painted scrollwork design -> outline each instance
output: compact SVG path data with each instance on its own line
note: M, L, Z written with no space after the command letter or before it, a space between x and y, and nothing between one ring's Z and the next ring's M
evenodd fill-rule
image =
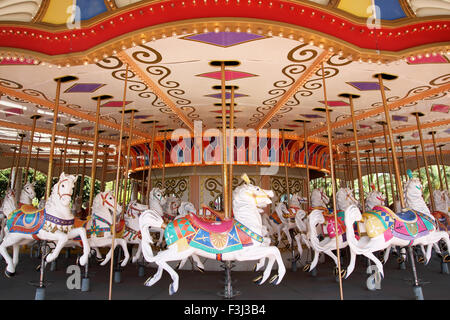
M138 46L148 51L136 51L132 53L132 57L137 61L146 64L154 64L158 63L162 61L162 57L160 53L154 49L150 47L143 45ZM147 58L151 58L154 57L154 59L149 59Z
M96 63L96 65L100 67L100 68L113 70L119 68L123 66L123 62L118 58L114 56L110 56Z
M442 85L447 84L450 82L450 74L445 74L430 81L429 84L434 86L438 86Z
M22 89L23 87L24 86L14 81L2 78L0 78L0 86L5 87L11 89Z
M196 109L194 107L190 106L181 106L180 109L184 111L187 111L187 114L188 118L193 119L199 119L200 117L200 115L195 113Z
M149 74L157 76L163 76L158 79L158 82L162 87L167 88L175 88L179 87L179 83L175 81L168 80L164 82L162 81L165 79L171 74L171 70L169 68L162 66L150 66L146 68L146 70Z
M132 80L137 76L133 71L129 70L128 69L128 74L126 69L115 70L111 75L115 78L121 81L125 81L125 80L129 83L131 83L128 87L130 90L138 92L142 92L148 89L148 87L144 82L136 80Z
M318 54L318 52L312 49L299 50L307 46L309 44L302 44L294 48L288 53L287 58L291 61L296 63L309 61L315 58ZM295 58L294 55L298 55L302 58Z
M285 177L271 177L271 190L273 190L276 196L276 200L277 198L278 202L282 195L286 193L286 181ZM291 194L299 192L302 193L303 189L303 180L299 178L290 178L288 184L289 182L289 190Z
M326 63L329 65L334 66L343 66L352 63L352 60L348 60L347 58L340 56L337 54L335 54L328 59Z

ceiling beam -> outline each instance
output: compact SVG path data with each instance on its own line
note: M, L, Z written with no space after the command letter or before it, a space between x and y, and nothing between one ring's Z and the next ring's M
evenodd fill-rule
M18 140L0 139L0 144L15 145L19 145L20 141ZM35 142L37 141L33 142L33 147L48 148L50 148L50 142ZM80 150L80 146L77 144L78 145L72 144L68 144L66 149L76 150ZM111 148L107 148L99 147L98 150L100 152L106 152L111 153L116 152ZM55 144L55 150L64 149L66 148L65 144ZM87 146L82 146L81 149L83 151L93 151L93 147ZM23 141L22 144L25 148L31 144L30 141Z
M54 110L55 106L53 102L43 99L21 92L1 86L0 87L0 93L26 101L30 103L36 104L45 107L49 109ZM63 113L86 120L95 124L96 120L96 116L85 113L68 107L69 106L61 105L59 107L59 112ZM111 121L108 121L100 118L99 124L106 127L120 131L120 124L117 124ZM133 130L134 135L140 136L146 138L151 138L151 134L138 130ZM124 131L129 131L129 127L124 125ZM114 144L118 144L117 140Z
M447 120L443 120L434 122L425 123L421 124L421 129L427 129L441 126L448 125L450 124L450 119L445 119ZM380 132L370 133L372 134L362 135L358 136L358 140L366 140L373 139L378 137L382 137L384 136L384 132L382 131L378 131ZM398 134L417 130L417 125L413 125L406 127L402 128L393 130L393 134ZM332 142L336 145L347 143L351 143L355 141L353 137L346 137L348 138L336 139Z
M32 126L26 125L0 120L0 127L8 128L32 132ZM72 132L70 132L70 138L77 139L83 141L94 141L94 137L82 135ZM117 141L112 139L100 138L99 141L102 144L113 144L113 145L117 144ZM47 134L51 135L52 133L50 129L40 128L36 126L35 132ZM65 138L66 131L56 131L56 136L60 136Z
M402 141L403 147L408 146L420 146L420 140L404 140ZM435 140L437 144L442 143L446 143L450 142L450 137L445 137L447 138L436 138ZM372 150L372 146L371 144L368 144L364 145L359 145L359 150ZM384 143L380 143L378 144L374 144L375 149L385 149L385 145ZM431 139L427 139L429 140L424 140L424 143L425 147L432 145L433 145L433 140ZM398 139L396 139L395 142L395 146L399 148L401 147ZM350 152L351 151L355 151L355 147L354 145L349 147ZM346 152L347 149L343 149L342 152ZM406 149L405 147L404 150Z
M174 114L178 116L192 132L194 131L194 125L189 119L177 106L151 79L137 64L132 58L123 51L122 51L118 53L117 52L117 56L124 64L128 64L129 68L152 90L154 94L166 104L171 110Z
M426 98L450 90L450 83L445 84L418 94L407 97L388 104L387 106L389 110L400 107L410 103L425 99ZM381 107L376 107L366 112L359 114L354 117L356 121L369 118L375 116L384 112L384 106L379 106ZM332 129L334 129L348 125L352 123L352 117L347 118L331 124ZM310 130L308 134L312 136L325 132L327 130L326 126L322 126L319 128L314 130Z
M320 66L322 62L330 58L334 54L326 50L320 54L318 58L307 68L297 80L281 98L274 107L270 109L266 115L262 118L255 128L257 131L264 127L298 90L302 86L306 83L306 82L317 70Z
M82 160L84 156L84 155L79 156L78 154L71 154L66 157L66 159L76 159L80 158ZM4 157L17 157L17 153L15 156L13 152L5 152L0 154ZM40 153L38 158L41 159L47 159L49 158L49 154L44 154ZM60 159L63 155L62 156L60 152L54 154L54 159ZM109 160L115 160L118 158L114 155L111 155L106 158ZM92 162L92 155L87 155L86 160ZM115 166L118 164L115 162L108 162L108 165ZM31 155L31 159L36 159L37 154L35 153ZM98 166L102 165L102 161L97 161L97 166ZM26 154L22 154L20 158L26 158L27 156ZM54 165L58 165L59 161L54 163ZM78 165L78 163L72 162L73 164ZM66 161L67 165L68 161ZM80 166L81 168L81 163Z
M410 157L414 157L415 159L415 152L413 152L407 151L409 152L404 152L405 156L405 158ZM375 154L377 158L381 158L385 157L386 155L385 153L381 152L376 152ZM426 156L433 156L435 155L434 151L427 151L425 152ZM363 159L367 158L367 153L360 153L360 158ZM348 157L354 159L356 159L356 153L350 153ZM345 157L338 160L336 161L339 163L345 163ZM442 153L446 155L450 154L450 150L443 150ZM365 166L367 161L363 160L365 161L361 161L361 166ZM353 166L357 166L357 164L355 160L351 162ZM373 157L373 153L370 153L370 159L372 162ZM378 165L380 164L379 159L378 159L377 163ZM420 156L422 156L422 152L420 152ZM392 159L390 162L392 167ZM383 162L383 164L387 164L387 162ZM370 165L373 166L373 161Z

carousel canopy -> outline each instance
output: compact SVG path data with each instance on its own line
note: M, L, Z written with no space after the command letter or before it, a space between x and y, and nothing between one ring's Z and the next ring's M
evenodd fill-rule
M381 121L386 121L379 81L374 75L380 73L395 75L396 79L382 81L396 145L400 149L399 135L407 157L416 156L411 148L421 144L414 113L419 112L426 152L433 153L432 131L445 156L450 152L449 101L450 83L450 2L443 0L335 1L207 0L168 1L96 0L6 0L0 4L0 134L2 154L12 156L11 147L20 144L19 133L26 132L23 153L29 145L34 115L42 116L37 120L33 147L42 148L41 155L48 156L56 95L56 77L74 75L78 80L61 84L56 140L56 153L63 148L68 134L67 156L75 163L83 150L92 155L97 102L93 97L108 94L113 98L101 101L99 129L99 160L104 153L112 162L119 142L122 105L135 110L131 124L131 114L127 112L124 135L128 135L132 126L132 170L147 166L154 120L160 146L155 148L154 164L161 162L163 131L171 128L184 137L193 137L197 128L205 138L202 148L213 148L222 122L222 101L221 80L223 75L227 86L233 86L234 126L243 130L236 136L245 137L253 130L260 130L258 148L273 129L291 129L286 134L290 165L304 166L302 151L305 123L312 150L310 164L317 170L328 169L328 155L319 151L328 145L325 104L330 108L333 146L339 159L347 149L355 158L355 148L349 99L343 93L360 96L353 100L361 156L375 145L377 158L385 157L385 138ZM264 163L264 159L250 155L251 139L236 140L236 161ZM178 159L166 158L172 165L193 163L193 144L183 147ZM165 145L169 155L176 145L175 140ZM231 90L226 90L225 102L231 103ZM223 73L217 61L227 61ZM239 142L242 146L243 157L239 159ZM282 162L281 150L274 148L279 154L278 162ZM11 162L4 160L3 168Z

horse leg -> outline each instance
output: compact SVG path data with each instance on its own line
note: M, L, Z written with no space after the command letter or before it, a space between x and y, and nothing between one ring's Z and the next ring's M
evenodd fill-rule
M138 247L135 254L132 259L132 263L136 263L139 259L141 255L142 251L141 241L140 243L139 241Z
M312 262L311 260L309 271L313 270L317 265L319 258L319 251L315 250L314 251L314 256Z
M18 263L19 259L19 251L20 247L18 243L17 243L13 245L13 261L14 267L16 267Z
M347 268L347 275L346 273L345 279L347 279L353 271L355 267L356 257L356 253L352 250L350 248L350 260L349 264Z
M295 238L294 238L297 244L298 251L299 253L299 257L301 257L303 253L303 249L302 246L300 239L301 239L301 235L300 233L296 235Z
M127 263L130 257L129 252L127 246L127 242L123 239L115 239L115 242L117 242L117 244L121 246L124 252L125 259L122 261L121 266L122 267L124 267Z
M198 271L204 272L204 266L200 259L198 255L194 254L193 253L192 257L194 261L195 262L197 267L200 270Z
M0 253L4 259L7 264L6 271L5 269L5 274L9 277L14 275L15 273L15 266L13 262L13 260L8 253L7 248L13 245L21 240L21 238L16 234L8 233L3 240L3 241L0 245Z
M45 232L41 237L38 232L38 236L42 239L45 239L49 241L56 241L56 245L52 252L46 256L46 262L51 262L57 258L60 252L65 245L68 240L68 235L60 231L56 231L55 233Z
M387 261L388 260L391 249L391 246L388 246L385 250L383 258L383 263L385 264Z
M371 252L366 252L368 253L363 253L363 255L370 259L370 260L374 262L377 267L379 272L380 272L382 278L384 278L383 265L375 255Z
M79 260L80 265L83 266L88 262L90 252L90 248L85 229L83 228L74 228L67 235L69 239L72 239L78 236L82 239L81 240L83 248L83 253Z
M149 287L151 286L160 280L162 276L163 269L162 267L158 265L158 268L156 273L152 276L147 279L144 283L144 285Z

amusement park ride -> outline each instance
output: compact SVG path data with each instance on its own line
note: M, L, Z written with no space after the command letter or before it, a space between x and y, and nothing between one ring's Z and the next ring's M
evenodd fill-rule
M88 267L94 257L110 271L109 300L112 296L112 283L120 280L120 271L132 263L139 264L139 277L150 263L158 269L143 285L150 287L160 280L166 270L172 280L168 290L171 295L179 291L178 269L190 260L201 272L215 269L204 261L218 261L225 272L225 286L222 295L229 300L239 293L232 286L232 270L251 260L255 271L264 270L253 282L280 284L288 269L295 273L299 264L314 276L321 256L332 257L341 298L345 298L342 283L354 272L356 259L366 259L382 279L385 272L383 266L392 251L398 252L400 268L411 265L416 299L424 299L415 264L417 255L428 264L434 251L440 257L442 273L448 274L449 228L448 158L450 153L450 3L445 0L350 1L346 0L175 0L153 1L121 0L10 0L0 4L0 135L1 169L11 169L3 190L0 252L6 277L14 277L21 252L39 246L41 263L35 299L45 299L47 264L53 265L63 249L77 248L77 263L84 268L82 291L90 290ZM47 176L44 196L36 199L36 170ZM351 258L347 269L342 264L342 253ZM366 283L368 290L376 290L371 277ZM90 169L90 181L85 187L86 170Z

